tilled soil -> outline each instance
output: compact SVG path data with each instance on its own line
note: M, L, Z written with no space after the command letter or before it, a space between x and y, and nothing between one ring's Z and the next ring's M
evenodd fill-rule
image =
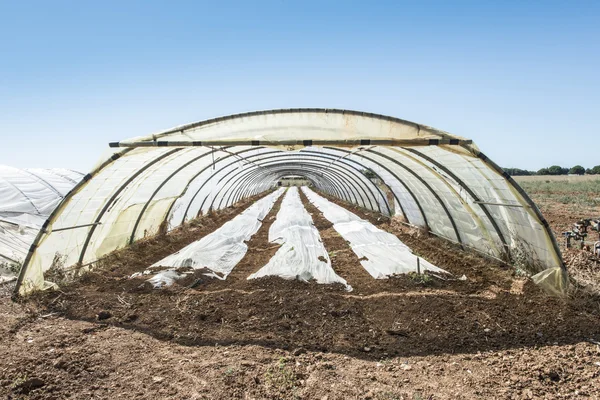
M565 262L568 267L570 275L585 290L600 293L600 258L593 255L591 251L583 250L580 249L581 242L572 240L572 248L566 249L566 242L562 233L573 230L573 224L583 219L591 218L594 219L600 217L600 207L585 206L579 205L557 203L552 201L552 196L548 196L548 192L542 191L540 192L534 192L530 194L548 221L558 242ZM595 241L600 241L600 235L596 232L589 229L586 246L592 247Z
M175 245L168 234L111 256L97 269L56 291L39 294L17 304L5 298L0 304L0 394L12 398L207 398L408 399L501 398L600 398L600 300L590 295L561 299L549 297L526 279L514 275L512 270L478 255L464 252L455 246L364 210L338 203L397 236L420 255L457 276L466 274L466 282L414 276L375 281L363 270L357 257L317 209L302 198L332 259L332 268L355 289L348 294L341 285L323 285L271 278L248 281L246 277L263 266L278 249L268 242L268 230L281 203L281 197L255 236L248 242L249 252L226 280L206 279L190 287L189 280L161 290L149 288L142 278L127 278L189 242L183 239ZM210 232L230 218L217 213L197 220L198 226L209 226L208 218L213 218ZM244 209L241 204L232 213Z

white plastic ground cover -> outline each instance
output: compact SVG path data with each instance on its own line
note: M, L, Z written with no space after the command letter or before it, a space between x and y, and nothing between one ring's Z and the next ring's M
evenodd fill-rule
M282 245L265 266L255 273L250 275L247 279L254 279L267 276L277 276L288 280L295 279L306 281L314 280L321 284L342 283L348 291L352 290L351 286L333 270L329 256L320 238L319 232L314 226L311 217L302 204L297 187L291 187L283 200L275 222L271 226L269 232L269 242L277 243Z
M249 240L260 228L264 219L285 189L281 188L276 191L257 201L237 216L224 224L218 229L212 233L157 262L150 267L150 272L153 268L166 267L172 268L165 270L148 279L155 287L159 287L172 284L176 278L184 276L184 273L177 273L174 269L185 267L195 269L201 269L206 268L214 273L210 275L224 280L244 256L248 249L245 241Z
M309 200L322 212L324 217L332 223L335 230L347 241L354 252L361 260L361 264L371 276L377 279L385 279L392 275L413 272L417 272L417 260L418 258L421 272L427 271L439 273L448 273L425 260L413 254L409 247L404 244L395 236L379 229L369 222L360 218L347 210L329 201L306 187L301 187Z
M21 169L0 165L0 282L14 279L31 245L44 222L63 198L82 178L83 174L65 169Z

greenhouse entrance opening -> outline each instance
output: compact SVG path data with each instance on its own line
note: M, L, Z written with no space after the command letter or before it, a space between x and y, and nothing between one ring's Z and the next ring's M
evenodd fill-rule
M310 180L303 176L297 175L298 176L291 175L289 176L285 176L280 179L277 185L280 187L286 187L295 186L299 187L304 186L310 186L312 185L310 181Z

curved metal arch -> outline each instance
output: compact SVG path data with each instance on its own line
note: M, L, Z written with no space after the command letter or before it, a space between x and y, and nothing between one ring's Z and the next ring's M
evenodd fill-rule
M257 190L255 182L260 179L264 179L264 175L261 175L257 169L248 174L243 183L239 184L234 191L230 192L230 196L226 204L233 204L246 196L249 192L253 192ZM326 188L327 192L335 193L336 197L345 198L344 194L339 192L340 189L334 186L316 172L312 170L300 169L293 169L293 171L299 175L303 175L310 176L311 180L318 182L318 187ZM271 166L270 171L266 172L269 177L273 176L277 176L281 174L280 170L272 167ZM233 199L230 203L229 199L233 194ZM291 171L288 166L284 171ZM275 178L270 181L273 182L280 178Z
M218 208L220 209L222 201L225 195L230 190L236 186L233 184L227 187L227 185L235 176L231 177L219 191L211 203L210 209L214 206L214 203L218 196L225 187L227 188L223 196L219 202ZM337 172L331 171L327 171L325 172L316 168L313 170L324 174L328 176L332 176L341 180L346 181L346 178L341 174ZM343 185L339 185L348 195L351 194L354 196L356 204L358 204L358 201L354 192L347 190ZM350 180L346 182L351 187L355 187ZM237 178L235 182L239 182L241 178ZM336 181L330 178L332 183ZM265 166L265 164L261 164L261 166ZM269 166L273 166L270 163ZM299 165L304 165L303 163ZM279 165L275 164L273 165Z
M223 167L217 172L209 177L203 184L196 192L188 204L188 206L184 215L184 221L187 216L190 207L192 203L201 190L209 180L210 180L223 170L235 163L235 162ZM283 151L268 151L270 152L265 152L258 154L252 155L248 157L244 157L243 160L249 160L255 157L259 157L263 156L267 154L278 153L283 153ZM219 182L231 173L231 171L219 179L218 183ZM207 198L206 196L201 205L199 209L202 209ZM269 156L258 161L261 161L275 157L277 156ZM284 154L281 154L279 156L283 158ZM254 163L257 161L251 161Z
M231 179L231 177L219 190L211 202L211 207L213 206L214 202L214 201L223 189ZM219 183L233 172L236 170L232 170L223 176L218 179L217 184ZM206 201L210 196L206 196L203 200L201 204L199 209L202 210ZM234 176L238 175L244 171L249 171L246 169L242 169L235 175ZM275 156L271 156L264 158L267 159ZM256 167L258 165L253 160L253 164L254 162ZM245 159L249 159L251 157L249 157ZM254 155L257 156L259 155Z
M478 204L481 209L489 220L502 243L509 261L511 259L511 255L508 243L497 223L495 219L494 219L486 205L481 203L481 200L473 190L467 185L455 174L448 168L427 155L422 153L415 149L411 148L403 148L401 148L415 155L424 159L443 171L458 183L460 187L464 189L471 197L476 204Z
M46 171L50 174L57 176L61 178L69 181L73 183L73 184L77 184L79 181L75 180L70 177L59 173L53 169L47 169ZM80 172L72 170L68 170L77 174L80 175L80 178L84 178L82 177L85 175ZM29 171L27 171L31 173L33 172Z
M562 271L564 272L563 277L563 282L566 286L569 282L567 274L567 269L561 254L561 252L555 237L549 224L542 214L538 207L517 182L505 171L498 165L475 147L471 145L461 144L460 146L475 155L486 165L495 172L504 178L514 190L516 190L525 202L531 209L543 227L552 244L553 249L557 257Z
M338 196L342 197L348 201L352 202L349 194L351 193L354 198L354 202L358 203L358 199L353 191L348 191L344 185L334 185L337 183L333 178L324 182L329 182L342 193L338 192ZM235 193L244 188L250 185L249 178L255 179L254 178L256 175L249 174L250 176L245 178L245 182L240 182L237 180L234 185L232 184L228 191L230 191L230 196ZM260 177L260 170L254 170L258 175ZM268 169L272 169L272 166L279 164L272 164L274 165L269 165ZM345 178L341 178L340 180L344 181ZM355 187L351 182L350 186ZM333 172L331 173L335 175L337 173Z
M20 170L30 175L37 181L48 188L55 193L58 197L63 198L63 195L51 184L41 177L35 173L25 169ZM54 175L59 176L61 175L54 174ZM65 179L64 177L61 178Z
M163 220L163 224L167 222L172 209L177 201L183 197L187 192L192 182L196 179L205 171L209 168L214 167L217 163L227 159L236 155L238 155L248 151L252 151L264 148L264 147L245 149L235 153L228 153L228 155L215 161L213 164L210 164L203 168L190 179L181 193L171 204ZM239 161L239 160L229 164L231 165ZM204 186L204 184L200 187Z
M160 138L176 133L182 133L187 130L215 123L256 116L283 114L314 113L327 114L338 114L362 117L381 120L414 127L418 132L425 131L444 139L457 141L456 145L460 145L461 143L470 144L471 140L466 140L435 128L420 124L414 122L380 114L370 113L352 110L341 109L313 108L291 108L289 109L275 109L234 114L191 123L170 129L141 139L141 141L155 141ZM112 148L122 143L111 143Z
M333 189L333 187L328 185L326 180L321 181L315 180L315 176L319 176L317 171L308 171L304 168L292 168L287 166L283 168L278 169L271 174L271 182L275 182L277 181L286 175L291 174L299 175L305 177L305 179L309 180L313 183L314 187L325 192L334 196L341 199L336 193ZM249 188L248 190L256 191L261 189L255 188Z
M366 192L361 184L360 179L358 182L345 175L336 169L332 169L332 171L328 171L324 169L319 171L322 173L329 172L333 173L335 170L335 175L340 174L339 178L344 181L351 186L357 188L357 187L361 189L367 198L372 209L374 209L373 204L370 200L369 196ZM267 158L285 158L286 162L298 158L299 163L311 164L326 163L319 158L321 157L316 157L319 160L310 160L310 163L309 163L307 159L302 157L295 154L289 154L285 155L269 157ZM377 199L375 195L372 191L370 187L366 186L371 193L373 199ZM358 200L354 192L350 192L355 198L355 203L359 204ZM381 212L381 206L377 203L379 211ZM315 158L315 156L307 155L303 157L311 157ZM267 163L258 164L257 165L263 166ZM352 181L357 184L357 186L353 186ZM348 171L344 168L341 169L345 172ZM266 158L259 161L263 161L267 159ZM363 205L365 205L363 200ZM220 209L220 202L219 207Z
M210 208L214 207L214 202L222 191L227 187L226 194L228 190L230 190L228 189L235 186L231 184L228 188L227 185L233 178L235 178L242 173L247 172L255 171L258 169L259 170L261 169L257 167L257 169L252 169L241 170L239 171L234 175L226 181L216 194L211 202ZM219 182L221 182L227 176L236 170L232 170L222 177L220 178ZM204 208L205 203L208 198L208 196L207 196L202 203L200 207L200 210ZM246 176L246 174L243 175Z
M350 161L355 164L362 166L363 165L354 160L347 159L343 160L328 153L319 152L308 150L300 150L300 153L318 154L325 158L335 160L332 164L339 160L339 165L344 165L349 167L357 171L358 173L357 175L369 182L377 189L390 215L392 214L391 209L386 197L378 186L372 182L363 174L361 170L354 166L342 161ZM384 182L382 178L374 171L373 172L377 178ZM405 218L406 218L403 207L401 205L401 210ZM396 195L392 192L396 198L398 200ZM398 201L399 205L401 203Z
M235 189L230 193L234 196L232 203L237 201L241 198L247 197L248 192L253 192L257 190L256 183L257 180L265 180L265 172L269 178L270 177L275 175L275 173L272 169L266 172L255 169L245 173L243 178L242 176L235 184L230 186ZM317 174L312 170L307 170L312 179L320 183L319 185L327 187L334 191L337 195L346 198L346 194L344 192L340 192L341 188L334 183ZM306 176L306 172L302 174Z
M228 199L227 204L234 204L242 198L247 197L248 192L253 192L257 187L256 182L259 181L264 180L264 175L259 174L257 170L253 170L256 172L248 175L243 183L238 186L234 191L230 192L230 196ZM310 172L311 178L310 178L313 183L319 187L327 188L327 192L332 191L332 186L328 185L326 180L322 180L317 178L323 178L317 175L314 177L312 177L312 172ZM270 176L275 176L278 174L273 171L266 173ZM307 173L299 173L299 175L307 176ZM277 178L276 178L270 182L274 182ZM257 185L261 187L265 185L263 185ZM230 202L230 198L232 201Z
M233 199L231 203L235 203L241 198L246 197L248 192L252 192L256 190L256 181L262 178L262 176L258 174L254 174L254 175L246 179L245 178L246 183L239 185L237 189L233 192ZM334 187L329 184L327 180L323 180L317 173L315 176L310 178L315 186L329 193L334 193L337 198L339 195ZM313 175L312 171L308 174L301 170L294 170L294 173L303 176ZM270 175L276 176L281 173L273 171ZM280 178L275 178L276 180Z
M156 195L164 186L167 183L177 174L181 171L186 168L190 165L201 159L215 153L212 151L208 151L188 161L174 171L159 185L148 199L144 205L137 218L131 233L129 241L129 244L132 244L135 240L135 235L140 222L146 210L153 199ZM221 149L217 151L221 151Z
M214 202L223 189L231 179L231 177L217 193L213 199L211 203L211 208L214 204ZM289 157L289 155L280 155L278 156L270 156L265 158L257 161L264 161L268 159L279 157ZM338 173L336 169L336 173L330 173L337 176L337 178L343 180L350 179L341 174L337 175ZM354 192L350 192L355 199L355 204L359 204L358 200ZM220 178L219 182L231 173L231 171L224 176ZM206 198L201 205L200 209L203 209ZM256 166L262 165L255 162ZM341 191L345 191L345 187L342 185L343 190ZM350 186L357 188L352 184L350 183ZM350 201L349 198L352 196L348 196L348 200L346 201ZM367 195L365 191L365 194L368 200L368 195ZM235 185L231 185L230 187L235 187ZM229 187L226 192L229 191ZM222 200L218 203L220 204ZM357 186L360 187L360 185ZM237 185L237 180L236 183ZM363 191L364 193L364 188Z
M377 205L377 209L381 212L381 207L377 199L377 197L369 185L365 183L366 177L360 173L352 173L352 171L348 170L349 166L346 164L336 165L336 172L342 173L342 176L346 177L339 169L343 169L343 172L349 172L351 175L347 178L358 176L365 179L365 181L359 178L358 180L353 179L351 180L358 184L356 185L361 189L370 205L372 210L376 210L371 199L375 201ZM325 157L310 155L305 155L301 156L295 153L280 155L288 159L293 159L298 158L304 161L303 157L314 158L318 159L312 161L326 164L326 166L331 166L321 159ZM364 188L367 188L371 194L371 198L369 195ZM371 183L372 186L376 186L375 185ZM332 165L330 168L334 168ZM270 157L273 158L278 158L276 157ZM363 200L363 205L365 205Z
M259 149L263 149L266 147L258 147L243 150L235 153L231 153L224 157L218 160L213 164L207 166L200 171L192 177L186 186L186 188L178 198L178 199L182 197L187 191L192 182L205 171L212 166L214 166L218 163L236 155L238 155L249 151L253 151ZM225 169L236 163L241 160L237 160L223 167L216 172L212 174L203 183L200 187L196 192L188 204L185 211L182 222L184 222L188 211L191 205L195 199L197 195L206 184L209 181L216 175ZM171 206L169 210L165 216L165 221L168 219L170 211L175 203L175 200ZM260 153L261 155L282 152L280 151L268 151L266 152Z
M0 178L17 191L27 200L36 211L38 215L41 215L40 211L35 205L31 199L20 189L17 186L7 179L3 178Z
M305 154L309 152L303 152L304 156L299 156L298 154L294 153L288 155L288 158L304 158L302 157L316 158L315 162L324 163L326 168L322 170L325 171L329 168L339 167L345 172L349 172L352 177L358 176L360 178L356 180L352 179L362 191L364 194L371 207L371 210L375 211L375 208L371 199L377 204L377 208L381 213L381 206L378 202L377 197L369 185L364 175L360 173L352 173L348 168L350 167L346 164L343 164L334 166L322 160L324 158L328 158L320 155ZM364 188L367 188L371 194L371 198L369 195ZM364 201L360 195L364 207L366 205ZM368 182L373 186L375 186L372 182ZM341 172L337 168L336 171Z
M444 211L448 217L451 223L453 228L459 244L464 248L460 233L455 222L446 205L435 190L421 177L411 169L402 163L392 157L382 153L376 151L371 149L368 149L364 151L380 156L389 160L398 165L404 169L420 181L431 193L436 199L442 207Z
M167 158L183 149L179 148L176 148L159 156L147 163L127 179L111 197L99 213L89 231L81 251L78 264L82 264L88 246L95 231L103 216L126 187L141 174L153 165L162 160Z
M391 171L387 168L376 161L369 158L361 154L360 157L366 158L375 164L384 169L389 173L397 180L401 183L413 198L419 209L423 217L423 219L427 227L427 219L418 201L411 191L403 181ZM380 180L388 187L393 195L399 206L405 220L409 223L409 219L401 200L398 196L385 181L381 176L374 171L372 171L376 176ZM356 153L339 148L323 147L326 149L339 151L345 153L350 156L357 155ZM349 158L340 158L340 162L352 162L356 164L361 166L366 167L365 165L356 160ZM387 198L382 193L382 195L385 200L387 205ZM388 209L389 211L389 204ZM390 214L391 216L391 209Z
M426 181L423 175L427 175L431 174L435 183L442 186L437 188L433 183L429 185L438 193L444 188L448 190L448 195L443 195L443 200L448 203L447 206L452 207L452 200L456 201L463 210L472 220L475 224L480 234L487 243L502 257L506 256L506 250L498 246L497 242L492 235L490 230L485 226L483 218L463 199L461 195L450 182L447 177L441 174L436 168L429 165L415 155L410 153L404 152L397 148L388 149L393 153L391 157L402 159L402 164L407 161L416 165L416 167L424 169L417 173ZM413 166L409 166L408 162L406 166L416 171ZM457 209L457 212L461 211Z
M291 173L303 176L308 180L310 180L315 187L325 189L322 185L327 182L319 180L320 177L312 171L308 171L308 175L306 169L294 169L287 167L285 169L269 172L269 184L265 185L253 186L246 188L241 198L247 197L268 189L269 186L274 185L275 182L283 176ZM239 188L234 197L234 200L229 204L234 204L238 201L236 197L241 195ZM264 179L264 175L259 177ZM328 193L332 189L327 189ZM256 179L256 176L252 179Z
M361 184L362 182L360 179L356 180L352 178L348 177L346 178L350 179L355 182L365 195L365 196L371 207L371 209L374 209L373 202L372 204L371 198L375 201L377 202L377 197L375 195L369 186L365 184ZM295 158L303 158L301 156L295 153L287 153L280 156L280 157L288 159ZM319 162L325 162L320 159L324 157L309 155L305 155L304 157L315 158L319 160ZM339 167L345 172L349 172L353 176L359 176L359 174L354 174L350 171L343 167ZM363 187L365 187L372 193L370 198L368 194ZM259 161L263 161L269 158L280 158L279 157L272 156ZM381 208L378 203L378 210L381 211ZM343 173L337 169L336 168L336 172ZM345 179L346 175L341 174ZM362 202L364 205L364 200ZM353 195L355 197L354 192Z
M288 174L292 173L298 175L305 176L309 180L317 187L322 189L322 186L319 186L324 182L314 181L314 177L310 176L310 174L315 174L318 176L316 172L310 171L308 175L306 168L291 168L286 166L286 167L277 170L270 173L271 179L272 184L282 177ZM252 187L247 189L247 194L251 196L262 190L256 187Z
M113 154L107 158L89 173L83 176L81 180L74 186L51 213L44 223L34 239L24 260L16 282L12 297L15 298L19 295L20 290L26 275L31 259L43 236L47 233L46 229L56 218L73 196L95 176L122 156L134 150L133 148L127 148Z
M427 217L420 203L410 187L394 172L386 166L368 156L361 152L360 157L368 160L381 168L385 170L399 182L403 186L413 199L419 210L423 218L424 223L426 228L430 230ZM324 147L325 148L331 150L343 152L349 154L351 158L353 154L349 151L340 148ZM392 191L401 208L403 209L402 203L397 196L393 190ZM407 220L410 224L410 221L407 217Z

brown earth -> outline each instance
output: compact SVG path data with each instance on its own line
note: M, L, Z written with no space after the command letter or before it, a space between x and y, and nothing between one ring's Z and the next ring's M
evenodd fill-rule
M565 299L551 298L509 268L473 253L466 253L451 244L364 210L339 203L384 229L397 235L420 255L457 276L466 275L467 281L443 280L427 276L409 276L375 281L363 270L356 255L317 210L302 197L330 255L333 268L354 287L348 294L341 285L322 285L271 278L249 281L244 278L264 265L277 249L268 240L268 231L281 202L277 202L257 234L248 242L249 252L226 281L190 278L166 289L151 289L142 278L128 279L130 275L207 234L248 206L250 201L200 219L171 234L152 239L108 257L97 269L54 292L46 292L14 304L5 296L0 302L0 395L9 398L52 399L59 398L160 398L201 399L258 398L355 399L600 398L600 299L596 296L578 291Z

